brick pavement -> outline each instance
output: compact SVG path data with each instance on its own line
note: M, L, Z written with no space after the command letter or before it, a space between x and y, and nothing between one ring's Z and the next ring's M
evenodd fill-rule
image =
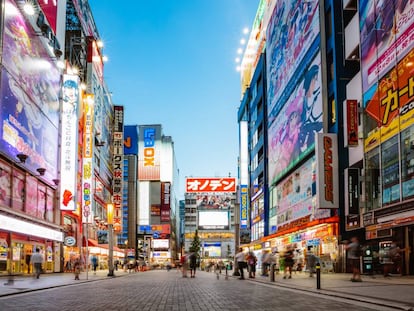
M239 282L242 284L250 284L254 283L269 287L299 290L307 293L314 294L324 295L324 297L339 297L391 307L402 310L414 310L414 277L398 277L384 278L380 276L375 277L363 276L363 282L359 283L349 282L350 274L322 274L321 279L321 289L316 289L316 279L308 277L305 273L293 274L293 279L283 279L281 275L276 275L275 282L270 282L268 278L262 277L240 281L229 275L228 281ZM81 281L75 281L73 274L67 273L61 274L41 275L39 280L29 277L15 277L13 284L8 284L8 279L5 277L0 277L0 296L4 296L56 287L67 286L87 282L94 282L106 279L110 279L107 275L107 271L98 271L96 275L89 273L87 281L85 273L81 273ZM181 291L173 297L178 301L171 301L171 297L164 301L160 301L160 310L164 310L162 306L173 306L173 310L188 310L190 306L198 305L198 300L187 297L186 292L189 288L184 287L176 290ZM198 277L205 277L209 280L215 279L215 274L198 271ZM117 279L121 276L134 276L119 270L115 274ZM209 299L212 310L221 308L213 302L218 299ZM146 277L162 272L160 271L149 271L144 273ZM225 276L223 274L219 276L218 284L225 283ZM148 305L148 310L151 310L150 301ZM231 310L231 306L227 305L227 310ZM165 288L165 291L170 292L170 288ZM173 270L171 273L177 274ZM203 306L199 306L200 311Z

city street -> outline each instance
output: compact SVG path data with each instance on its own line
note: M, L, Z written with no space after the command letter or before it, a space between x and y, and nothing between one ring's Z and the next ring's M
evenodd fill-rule
M2 310L170 310L285 310L403 310L413 310L414 302L412 297L413 279L395 278L390 279L365 277L362 283L350 283L348 274L336 274L322 275L322 289L316 290L315 278L310 278L304 273L293 275L292 279L283 280L280 274L276 276L276 282L269 282L268 278L260 277L253 279L240 280L236 277L221 275L217 278L216 274L198 271L195 278L183 278L180 271L156 270L129 274L118 270L115 278L106 277L106 271L99 271L97 275L89 275L87 282L86 275L82 272L80 281L73 280L73 274L44 275L38 280L32 278L16 279L14 284L0 283L0 304Z

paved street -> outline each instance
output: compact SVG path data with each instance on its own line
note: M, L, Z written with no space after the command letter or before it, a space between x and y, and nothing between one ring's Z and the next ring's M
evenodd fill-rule
M118 270L116 278L108 278L105 271L99 271L97 275L89 274L87 282L85 273L81 273L81 281L75 281L72 274L42 275L39 280L20 277L9 285L6 278L0 278L0 302L1 310L172 310L288 310L359 310L414 310L414 279L397 277L388 279L365 277L363 283L351 283L347 274L322 274L321 289L317 290L315 279L303 274L294 275L292 279L283 280L280 275L276 275L276 282L271 282L266 278L247 279L242 281L230 276L226 279L222 274L218 280L214 273L198 271L196 278L182 278L179 271L157 270L130 274Z

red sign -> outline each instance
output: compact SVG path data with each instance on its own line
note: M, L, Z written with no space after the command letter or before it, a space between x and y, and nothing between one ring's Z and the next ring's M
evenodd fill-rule
M201 192L236 192L236 178L227 178L186 178L186 192L190 192L194 193Z
M347 100L347 134L348 146L358 146L358 104L357 100Z

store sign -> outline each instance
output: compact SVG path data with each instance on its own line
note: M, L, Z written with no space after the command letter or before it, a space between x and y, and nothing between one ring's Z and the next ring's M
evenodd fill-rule
M346 115L347 124L346 122L347 127L346 131L347 135L347 140L348 146L355 147L353 146L358 146L358 104L357 100L347 100L346 103L346 109L347 117Z
M240 228L243 229L247 228L248 212L248 186L246 185L241 185L240 188Z
M186 192L190 193L199 192L236 192L236 178L186 178Z
M92 223L93 216L92 209L92 189L93 167L93 147L94 139L93 134L94 112L94 94L86 94L83 101L84 117L83 156L82 179L82 194L83 198L82 213L82 223Z
M76 240L75 238L71 236L66 236L68 237L65 237L64 241L64 245L66 246L70 246L71 247L76 245Z
M124 118L124 106L114 106L114 124L113 131L114 129L113 138L113 191L112 202L114 205L114 224L116 224L113 229L117 232L121 231L122 212L123 190L123 178L124 144L124 134L123 130Z
M338 173L338 163L337 142L337 138L336 134L318 133L317 132L316 137L317 148L316 146L317 174L317 207L323 209L339 208Z

